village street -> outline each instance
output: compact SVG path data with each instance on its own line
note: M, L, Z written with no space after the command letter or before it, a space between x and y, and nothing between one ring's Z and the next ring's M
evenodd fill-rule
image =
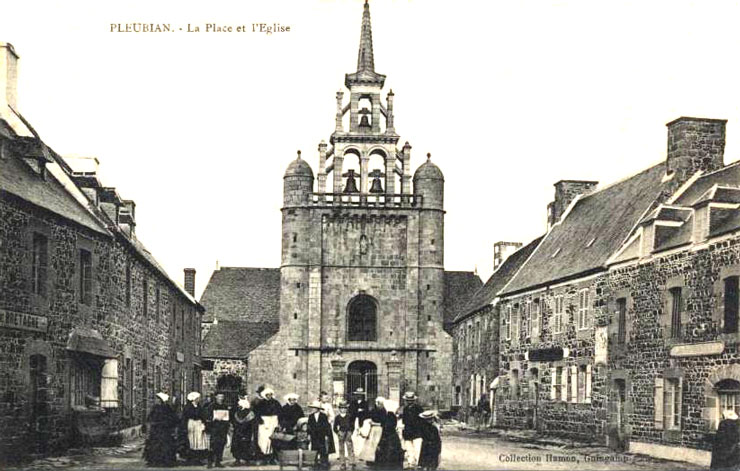
M704 469L684 463L659 460L644 456L615 453L603 447L560 445L514 441L495 436L451 431L444 434L441 470L603 470L685 470ZM73 469L96 470L145 469L145 464L141 457L143 441L139 440L117 448L97 448L88 453L54 458L40 459L22 469ZM233 460L227 450L223 462L227 468L238 469L273 470L280 469L277 465L267 466L233 467ZM177 469L205 469L205 466L181 466ZM339 466L333 454L332 469L338 470ZM359 466L357 470L367 470L367 466Z

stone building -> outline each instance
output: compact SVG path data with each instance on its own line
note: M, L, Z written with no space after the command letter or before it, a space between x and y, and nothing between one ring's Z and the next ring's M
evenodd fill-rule
M722 408L737 408L740 391L737 345L738 256L737 252L740 164L723 165L725 120L680 118L668 124L668 148L666 160L635 175L597 190L592 182L559 181L556 185L556 200L549 207L548 231L524 265L498 294L500 341L499 371L502 380L496 396L497 425L534 428L541 431L606 442L617 448L706 464L712 435Z
M218 390L226 393L230 401L234 401L239 391L247 391L246 386L247 359L250 352L277 332L279 327L280 277L280 270L275 268L258 268L222 267L214 271L200 299L206 311L202 319L203 337L203 392L212 393Z
M458 411L458 419L467 420L473 407L478 406L482 394L486 392L491 402L490 406L495 406L495 391L497 387L499 371L499 330L500 314L498 294L513 277L530 256L541 239L540 237L521 249L521 243L502 243L509 247L513 246L520 248L504 258L501 252L493 254L497 263L497 268L486 283L465 300L454 318L451 330L453 337L453 408Z
M136 237L135 202L121 199L115 189L101 185L92 166L79 172L43 142L17 110L15 85L18 56L10 44L0 44L0 195L0 427L3 431L0 443L0 463L55 452L81 442L92 442L109 437L111 432L136 433L141 426L158 390L166 390L180 396L185 390L200 389L200 305L165 273L159 264Z
M257 347L242 346L235 352L217 350L216 355L237 355L228 368L245 369L248 391L265 382L273 386L279 395L296 391L304 401L315 397L322 389L339 397L361 386L370 398L380 395L398 400L405 390L415 390L425 403L446 409L451 404L452 341L444 326L452 318L444 311L458 302L452 298L472 291L483 284L474 273L444 271L444 177L429 157L412 175L410 143L398 148L399 137L394 127L393 91L381 97L386 76L375 72L369 7L366 2L362 18L361 35L356 72L344 76L350 99L345 103L343 90L338 92L334 131L327 143L319 143L317 172L300 156L289 164L284 176L284 198L282 212L282 255L279 273L279 304L265 309L254 299L243 299L238 307L240 323L275 315L270 324L280 326L276 333ZM217 308L212 314L215 320L205 341L209 349L214 330L220 327L223 312ZM211 312L211 299L201 300ZM224 365L224 356L213 366ZM246 331L255 330L243 323Z

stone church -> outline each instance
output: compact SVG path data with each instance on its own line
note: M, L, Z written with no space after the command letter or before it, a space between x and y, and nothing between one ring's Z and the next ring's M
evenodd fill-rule
M411 147L407 141L399 150L399 136L394 127L393 91L382 96L386 76L375 72L369 5L364 3L357 70L344 76L350 100L338 91L335 128L327 143L319 143L316 173L301 155L290 163L284 175L284 199L282 211L282 255L278 285L267 280L276 274L270 269L224 268L214 272L201 300L207 311L204 356L215 362L215 374L236 374L245 380L250 393L258 384L270 384L280 395L296 391L305 402L324 390L339 398L361 386L370 398L382 396L397 400L406 390L414 390L427 405L445 409L451 405L452 339L444 328L458 297L463 297L483 285L478 276L470 272L444 272L444 177L429 155L411 176ZM240 341L234 333L241 329L247 341ZM269 299L279 295L279 305Z

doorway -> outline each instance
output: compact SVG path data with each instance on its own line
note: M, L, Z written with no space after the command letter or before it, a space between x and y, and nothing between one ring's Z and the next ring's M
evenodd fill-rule
M349 364L347 374L347 394L352 394L357 388L361 388L365 391L367 400L369 404L373 402L378 395L377 368L374 363L367 361L355 361Z

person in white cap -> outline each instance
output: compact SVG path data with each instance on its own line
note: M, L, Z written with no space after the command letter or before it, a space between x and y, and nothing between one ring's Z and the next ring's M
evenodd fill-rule
M232 455L236 460L233 466L238 466L249 463L254 457L255 446L254 437L256 430L256 417L251 407L249 399L245 396L240 398L237 404L237 408L233 416L232 422L234 427L234 431L231 449Z
M175 466L176 462L176 446L174 433L178 423L177 416L168 403L170 397L165 392L156 393L157 402L153 407L147 418L149 425L149 430L144 449L143 456L148 466L169 467Z
M319 469L329 469L329 454L336 453L334 442L332 429L327 416L324 412L321 402L317 400L311 403L309 407L312 411L308 418L308 432L311 444L311 449L318 452L317 460L319 461Z
M183 410L182 427L187 433L188 448L185 454L187 460L194 464L204 464L203 461L207 458L209 449L208 436L205 432L204 410L200 405L201 394L197 392L191 392L186 396L187 402Z
M740 427L737 413L731 409L727 409L723 411L723 420L720 421L714 440L711 458L710 468L715 469L738 469L740 466Z
M261 393L262 400L258 404L253 407L259 424L258 433L258 445L261 452L269 462L275 463L276 461L273 451L271 436L279 426L279 416L281 409L281 405L274 397L274 389L267 387Z
M285 396L286 404L283 405L279 415L279 423L281 430L288 434L292 434L299 419L305 416L302 408L298 403L299 395L294 393L290 393Z

